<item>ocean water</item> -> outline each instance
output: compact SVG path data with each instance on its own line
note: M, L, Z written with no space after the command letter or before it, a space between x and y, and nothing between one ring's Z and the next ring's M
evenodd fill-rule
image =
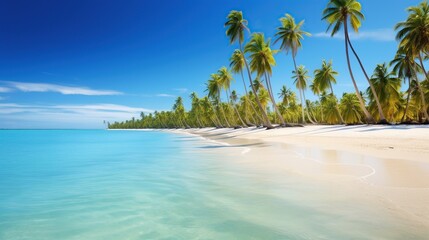
M246 162L250 146L229 146L190 136L160 132L85 130L2 130L0 134L0 239L10 240L19 239L101 239L105 240L112 239L423 239L427 237L384 211L353 199L346 195L335 195L336 190L331 186L280 171L256 168Z

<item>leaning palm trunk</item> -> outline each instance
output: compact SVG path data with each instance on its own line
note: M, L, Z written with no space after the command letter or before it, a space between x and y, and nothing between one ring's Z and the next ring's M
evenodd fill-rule
M358 98L360 105L361 108L364 113L367 123L374 123L374 119L373 118L369 113L365 106L365 104L361 95L360 94L359 90L355 81L351 67L350 59L349 55L348 42L348 38L349 38L348 34L347 19L345 19L344 24L345 44L346 56L349 72Z
M387 123L387 121L385 117L377 94L375 89L366 72L361 61L353 47L349 38L347 38L347 40L351 49L355 56L368 82L372 93L373 93L377 106L380 118L380 123Z
M248 105L249 103L251 107L254 112L256 113L256 111L253 105L248 97L248 92L247 87L245 83L243 71L242 70L240 71L243 83L243 84L245 91L245 100L248 101ZM256 114L256 115L260 122L264 122L263 121L260 115ZM247 111L245 111L245 116L247 119ZM253 116L252 117L253 119Z
M254 86L253 87L251 72L246 58L244 58L245 65L247 70L249 81L250 84L254 95L255 95L255 99L259 108L260 108L262 114L263 120L264 125L269 129L270 129L274 128L271 123L265 111L265 110L259 100L259 98L257 94L257 92ZM242 44L240 42L240 50L244 57L244 53L242 48Z
M309 120L312 124L316 124L317 122L317 121L312 119L309 113L309 106L307 106L307 103L304 90L302 90L302 92L304 100L306 106L305 110L308 118Z
M401 122L404 122L405 117L406 117L409 106L411 91L411 82L409 77L406 79L408 79L409 89L408 87L407 94L406 105L403 116L402 115Z
M219 128L223 126L219 125L213 117L209 116L209 119L213 124L216 128Z
M429 116L427 110L426 102L423 89L417 76L416 71L414 71L414 72L416 79L417 86L420 93L421 100L423 107L423 112L425 117L425 121L428 122L429 120ZM419 59L421 64L423 63L421 57ZM425 71L425 69L422 70Z
M250 126L251 125L257 126L262 122L258 122L254 117L253 114L250 115L251 117L252 122L250 122ZM250 119L248 120L250 121Z
M247 127L247 125L243 120L241 117L239 112L238 109L237 109L235 104L233 102L233 107L235 111L235 112L237 115L242 125L242 127Z
M227 119L225 112L220 101L220 99L217 100L220 102L220 103L218 107L220 108L220 111L222 114L227 127L230 128L231 126Z
M229 98L229 97L231 94L229 90L229 88L226 94L227 94L227 99L229 104L230 102L232 106L240 121L242 125L242 127L247 127L246 123L245 123L241 117L237 108L236 107L235 103L231 102Z
M429 118L426 105L426 101L424 97L423 89L421 89L421 93L423 96L423 104L425 116L426 120L424 121L429 122ZM424 66L422 58L421 53L419 53L419 61L423 71L425 74L426 80L429 81L429 75L426 71Z
M221 127L222 128L223 126L220 120L217 115L215 110L213 106L210 104L211 107L213 112L214 117L215 118L213 119L217 121L213 121L218 123L214 125L217 125L217 127Z
M297 78L298 83L300 98L301 102L302 114L302 123L306 123L305 119L304 110L304 105L302 95L301 89L302 91L301 84L301 83L299 79L298 80ZM299 78L298 74L298 70L296 62L295 57L292 52L292 55L295 71L298 77Z
M263 125L264 121L263 120L256 109L251 100L248 97L248 101L254 114L252 114L251 115L252 118L254 123L259 123L257 124ZM258 118L256 120L254 116L254 115Z
M340 112L339 108L338 103L334 94L333 87L332 88L332 84L329 80L329 82L331 93L332 96L335 97L336 104L335 104L337 112L340 118L341 124L344 124L345 122Z
M187 122L186 119L186 115L183 116L183 120L185 127L186 128L190 128L190 126Z
M196 114L196 118L198 127L201 128L203 127L203 125L200 120L198 114Z
M272 90L271 86L270 79L267 73L265 73L265 75L267 87L269 86L268 90L270 97L271 100L273 104L273 107L275 111L281 122L282 126L286 126L286 124L284 120L282 115L278 109L277 105L276 105Z

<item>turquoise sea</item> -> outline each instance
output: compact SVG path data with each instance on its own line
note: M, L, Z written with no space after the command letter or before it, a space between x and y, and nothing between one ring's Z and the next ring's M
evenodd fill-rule
M1 130L0 135L0 240L29 239L35 240L82 239L308 239L423 239L428 236L410 230L389 215L362 203L350 201L346 196L333 197L335 190L330 186L279 171L270 171L247 166L244 146L232 147L190 136L163 132L84 130Z

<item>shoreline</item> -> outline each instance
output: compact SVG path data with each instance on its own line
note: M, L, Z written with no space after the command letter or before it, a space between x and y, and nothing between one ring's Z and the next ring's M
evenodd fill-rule
M264 129L248 128L235 129L229 128L203 128L199 129L195 128L187 129L157 129L161 131L192 134L211 139L215 138L220 134L231 139L242 139L263 141L269 143L279 143L305 147L313 147L325 150L335 150L344 151L371 156L379 158L389 158L401 160L423 161L429 163L429 125L396 125L392 126L364 125L345 126L339 125L311 125L303 127L284 128L268 130Z
M226 143L233 147L247 147L252 150L244 151L243 160L256 168L266 168L270 171L284 170L284 174L297 173L309 179L325 182L332 187L340 189L338 194L348 194L385 210L400 218L414 222L416 229L429 227L429 208L427 204L429 200L429 126L374 126L360 125L358 126L309 126L302 128L286 128L270 130L250 128L238 129L217 129L213 128L195 129L175 129L162 131L171 133L192 135L220 143Z

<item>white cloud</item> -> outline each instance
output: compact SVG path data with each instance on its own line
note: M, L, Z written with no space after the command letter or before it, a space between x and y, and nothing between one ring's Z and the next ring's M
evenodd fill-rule
M156 94L157 97L176 97L174 95L161 93L162 94Z
M149 113L154 111L150 109L111 104L74 105L31 105L11 103L0 104L0 128L20 128L24 127L35 128L99 128L103 127L103 121L107 121L111 122L118 121L123 121L134 117L139 118L141 112Z
M362 31L358 33L351 32L350 31L349 36L351 40L369 40L385 42L390 41L395 41L395 33L393 29L375 29L377 30L363 31ZM319 32L321 33L316 33L312 35L313 37L320 38L331 38L331 36L329 32L328 33L324 32ZM335 39L340 39L344 40L344 38L343 34L339 33L338 33L332 37Z
M92 105L60 105L52 106L52 108L67 109L79 109L89 110L110 111L125 112L132 113L136 113L145 112L150 113L148 112L153 112L154 110L143 108L138 108L121 105L111 104L96 104Z
M173 90L176 91L180 93L185 93L189 91L187 88L177 88Z
M12 91L12 89L5 87L0 87L0 93L4 93Z
M118 91L108 90L96 90L85 87L75 87L60 85L44 83L27 83L21 82L5 81L1 81L5 83L10 87L24 92L55 92L60 93L66 95L84 95L91 96L114 95L119 95L124 94Z

